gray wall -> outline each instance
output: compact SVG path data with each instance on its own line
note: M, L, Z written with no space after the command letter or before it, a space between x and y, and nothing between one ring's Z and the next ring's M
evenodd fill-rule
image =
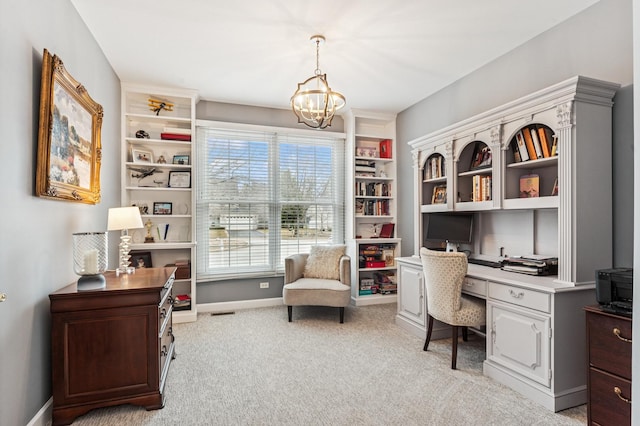
M0 205L0 266L3 276L0 282L0 291L8 295L7 301L0 305L0 425L23 425L28 423L51 397L50 344L50 319L48 294L76 280L72 265L71 233L76 232L106 230L107 208L119 205L119 134L120 96L119 81L94 39L68 0L0 0L0 153L4 163L0 169L2 201ZM104 107L104 118L102 129L102 202L96 206L38 198L34 196L42 55L44 48L59 56L72 76L84 85L94 100ZM110 244L111 269L117 262L116 246Z
M412 161L408 142L416 138L576 75L581 75L619 83L623 87L615 96L613 114L613 157L614 261L615 266L631 266L633 257L633 238L629 229L633 229L633 172L632 43L632 0L602 0L590 8L533 39L400 113L397 119L399 163L409 165ZM400 233L403 255L413 255L414 238L413 231L413 172L411 167L399 167L398 185L402 190L399 211Z

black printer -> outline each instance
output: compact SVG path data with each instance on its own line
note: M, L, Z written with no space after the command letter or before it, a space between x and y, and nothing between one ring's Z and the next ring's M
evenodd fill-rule
M611 312L628 316L632 316L633 290L633 268L613 268L611 269L602 269L596 271L596 298L601 307L604 311Z

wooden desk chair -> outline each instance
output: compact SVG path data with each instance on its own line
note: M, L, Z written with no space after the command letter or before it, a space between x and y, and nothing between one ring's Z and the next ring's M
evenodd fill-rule
M463 340L467 341L467 326L479 327L486 324L486 309L484 301L477 300L473 298L462 295L462 286L467 270L467 259L465 253L455 252L442 252L430 250L423 247L420 252L425 281L427 302L428 327L423 351L427 351L431 336L434 318L452 326L452 355L451 368L456 370L458 334L458 329L462 327Z

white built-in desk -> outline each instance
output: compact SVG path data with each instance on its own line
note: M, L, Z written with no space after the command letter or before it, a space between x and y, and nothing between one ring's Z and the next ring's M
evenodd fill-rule
M508 386L553 411L557 411L587 403L586 343L583 306L596 303L594 285L571 286L557 282L555 276L539 277L515 273L469 263L463 293L486 300L487 313L486 332L486 359L483 365L484 374ZM398 313L395 322L407 331L424 338L426 331L426 299L420 258L413 256L395 259L398 263ZM432 339L450 337L450 332L445 325L435 323Z

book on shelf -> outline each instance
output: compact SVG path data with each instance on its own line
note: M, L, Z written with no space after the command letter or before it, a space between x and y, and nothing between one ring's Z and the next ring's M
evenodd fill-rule
M388 159L392 158L392 141L389 139L385 139L380 141L380 158L383 158Z
M491 151L487 145L481 142L476 142L470 163L469 170L471 170L489 167L491 166L492 157L491 155Z
M190 309L191 305L191 297L187 294L183 294L179 295L173 296L173 308L176 310L186 310Z
M541 144L539 140L538 135L537 128L535 127L531 127L526 131L529 131L532 139L536 154L537 158L544 158L544 157Z
M534 160L538 158L537 155L529 129L525 126L520 132L524 137L526 149L530 160Z
M472 194L472 201L476 202L483 201L490 201L492 198L492 188L491 184L492 180L492 177L488 175L474 175L472 178L472 183L473 187Z
M163 130L164 133L179 134L191 135L191 129L189 128L169 127L164 127Z
M556 135L553 135L552 139L553 139L551 151L551 156L556 156L557 154L557 147L558 139Z
M362 172L375 173L376 170L374 166L368 166L356 165L355 167L355 171L358 172Z
M558 177L556 177L554 183L552 190L550 195L553 196L557 196L558 194Z
M441 155L432 156L428 159L424 169L425 179L427 180L439 178L445 176L445 163Z
M549 129L543 126L539 126L537 129L541 146L542 147L543 157L546 158L550 157L551 155L549 140L551 137L551 133Z
M526 161L530 159L528 152L526 145L526 144L522 131L520 131L516 133L515 137L515 141L519 151L521 161Z
M522 161L520 154L519 148L517 142L514 140L510 145L513 153L514 159L514 163L518 163Z
M370 290L371 288L374 284L374 279L370 278L361 278L360 283L360 290Z
M394 266L395 264L395 250L393 249L384 249L382 252L382 256L385 262L385 266L390 267Z
M394 223L385 223L384 225L383 223L379 234L380 239L381 238L393 238L395 225Z
M530 174L521 176L520 181L520 198L534 198L540 196L539 191L539 175L535 174Z
M161 135L161 139L164 140L189 141L191 141L191 135L189 134L173 133L162 132Z

